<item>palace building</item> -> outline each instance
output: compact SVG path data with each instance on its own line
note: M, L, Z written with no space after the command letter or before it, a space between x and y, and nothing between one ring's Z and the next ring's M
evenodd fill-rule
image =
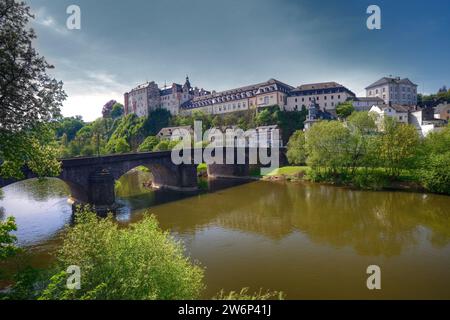
M334 82L325 82L323 83L305 84L296 88L291 91L287 100L287 107L286 109L290 111L301 110L302 107L306 107L310 105L313 100L322 110L334 110L338 104L347 101L348 98L354 98L355 94L344 86Z
M220 114L251 109L255 109L265 107L276 105L283 109L286 106L288 93L294 88L273 78L265 82L220 92L213 92L205 95L195 96L190 100L182 104L180 109L180 113L185 114L189 114L195 110L199 110L209 114Z
M333 113L337 105L346 101L351 100L357 110L369 110L372 106L395 101L399 104L410 105L417 101L416 90L417 86L407 79L391 78L383 78L366 88L367 98L358 98L351 90L336 82L328 82L305 84L295 87L289 85L273 78L263 82L219 92L206 90L191 86L190 80L187 76L184 85L173 83L170 87L165 86L161 88L154 82L145 83L124 94L124 100L125 114L135 113L139 116L146 116L151 112L159 108L166 109L173 115L188 115L195 111L201 111L207 114L223 114L246 110L257 110L271 106L278 106L281 110L294 111L309 107L313 101L320 110Z

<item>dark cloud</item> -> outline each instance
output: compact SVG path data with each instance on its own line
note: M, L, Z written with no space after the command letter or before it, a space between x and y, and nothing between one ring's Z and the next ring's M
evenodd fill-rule
M65 114L81 114L90 120L100 115L102 100L121 99L122 92L145 80L154 80L160 83L182 82L186 74L190 75L194 85L219 90L265 80L274 77L293 85L316 81L338 81L361 95L365 86L382 76L391 74L409 77L419 85L419 91L432 92L444 84L448 84L450 69L449 59L450 1L377 1L382 11L382 30L370 31L366 28L366 8L372 2L356 0L349 1L223 0L160 1L134 0L122 1L92 0L31 0L30 4L38 17L34 25L39 37L37 44L41 52L56 66L55 75L65 82L69 97L64 110ZM65 30L66 8L71 4L80 5L82 14L82 29L74 31Z

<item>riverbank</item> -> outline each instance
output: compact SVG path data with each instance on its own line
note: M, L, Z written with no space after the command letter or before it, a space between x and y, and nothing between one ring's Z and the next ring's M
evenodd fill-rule
M324 178L313 172L309 166L287 166L278 168L267 174L260 177L261 180L266 181L283 181L296 182L305 181L322 184L348 187L353 189L368 190L409 191L412 192L428 192L415 178L414 175L406 171L400 175L397 179L393 181L388 179L385 173L384 169L380 168L368 176L362 169L357 171L352 175L347 176L343 179L342 176L330 177Z

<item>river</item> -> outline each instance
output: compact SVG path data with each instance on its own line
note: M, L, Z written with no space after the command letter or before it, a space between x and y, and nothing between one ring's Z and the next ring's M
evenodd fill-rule
M221 289L232 290L249 287L254 291L260 288L283 291L288 299L400 299L421 298L450 299L450 196L402 192L385 192L357 191L338 187L304 183L265 182L259 181L232 186L226 181L212 181L203 193L191 196L167 192L152 192L141 185L148 178L146 173L134 171L121 178L117 193L121 207L116 216L118 223L127 224L139 221L146 212L155 214L163 229L169 229L176 238L184 242L187 254L206 268L205 275L206 288L203 298L210 298ZM69 190L61 180L48 179L43 182L32 180L23 181L3 188L0 203L0 219L12 214L16 217L18 244L26 250L31 265L43 267L49 265L64 233L64 226L72 221L71 207L67 202ZM381 269L381 290L368 290L366 286L366 267L377 264Z

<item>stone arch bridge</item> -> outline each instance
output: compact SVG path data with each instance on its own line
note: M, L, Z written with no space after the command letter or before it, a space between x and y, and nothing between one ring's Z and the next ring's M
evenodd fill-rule
M114 182L130 170L139 166L147 167L153 175L152 185L157 188L164 188L184 192L193 192L198 189L197 174L197 164L184 164L178 165L174 164L171 158L171 151L161 151L159 152L150 152L132 153L91 157L82 157L66 159L61 159L61 173L57 178L61 179L70 187L71 199L77 203L88 203L94 205L98 212L105 212L114 208L115 202ZM246 164L214 164L208 165L208 176L213 177L242 178L249 176L250 166L248 159L248 149L246 149ZM23 168L24 178L19 180L24 180L37 177L29 168ZM4 179L0 178L0 188L19 181L15 179ZM284 152L280 152L282 160L283 164ZM223 153L225 158L225 150Z

